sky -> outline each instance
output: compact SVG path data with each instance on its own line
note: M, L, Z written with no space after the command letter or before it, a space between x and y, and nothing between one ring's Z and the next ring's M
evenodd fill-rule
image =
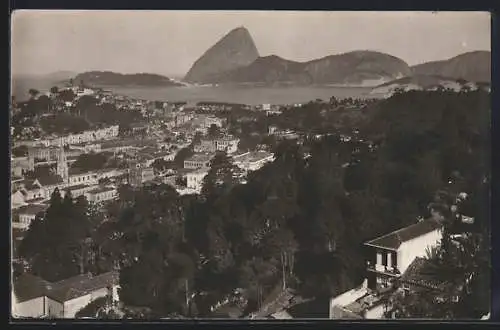
M246 27L252 36L261 56L274 54L290 60L306 61L325 56L356 50L371 50L384 52L400 58L412 65L429 61L446 59L468 51L491 49L490 16L487 12L349 12L232 11L112 11L20 10L14 12L11 19L11 69L13 74L43 74L60 71L82 72L92 70L107 70L124 73L148 72L173 76L183 76L197 59L210 47L231 30L240 26Z

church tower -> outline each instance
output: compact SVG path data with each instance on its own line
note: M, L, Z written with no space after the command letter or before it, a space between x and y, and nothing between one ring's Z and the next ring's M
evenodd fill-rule
M57 175L61 176L64 182L67 183L69 180L69 170L66 156L63 145L62 147L61 145L57 159L57 169L56 171Z

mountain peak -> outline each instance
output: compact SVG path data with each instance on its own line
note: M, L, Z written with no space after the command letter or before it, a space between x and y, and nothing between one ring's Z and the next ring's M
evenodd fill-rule
M203 54L193 65L187 74L185 80L192 83L205 83L210 81L210 78L216 75L248 65L258 58L259 54L254 42L248 30L245 27L241 26L230 31Z

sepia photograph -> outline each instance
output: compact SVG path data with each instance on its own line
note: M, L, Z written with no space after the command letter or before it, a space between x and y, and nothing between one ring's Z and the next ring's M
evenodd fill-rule
M179 320L202 319L264 320L307 319L348 320L490 320L491 290L490 186L491 182L491 17L489 12L359 11L15 10L10 17L10 126L11 320Z

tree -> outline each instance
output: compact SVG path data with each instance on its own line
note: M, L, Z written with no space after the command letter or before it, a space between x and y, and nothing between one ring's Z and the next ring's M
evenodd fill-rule
M50 93L56 95L54 94L58 94L59 90L60 89L56 86L54 86L50 88Z
M185 160L193 155L194 153L192 149L193 148L186 147L188 148L184 148L178 151L174 159L174 164L175 164L177 168L183 168L184 166L184 160Z
M34 274L38 275L49 281L56 281L80 274L89 269L89 238L91 230L91 225L88 215L88 205L83 197L74 202L70 193L67 191L63 200L57 188L51 196L50 205L44 215L40 215L33 223L28 230L25 241L20 246L20 255L30 262ZM60 238L54 241L53 237Z
M34 89L29 89L28 93L32 99L39 95L41 93L38 90Z
M211 125L208 130L208 133L207 133L210 138L215 138L213 139L220 137L221 133L219 126L218 126L215 124L211 124Z
M269 282L270 278L273 278L278 270L270 263L265 261L261 258L256 257L244 262L240 269L239 281L242 286L247 288L253 296L257 303L258 310L262 307L263 302L265 293L264 288Z
M232 163L232 159L224 152L218 152L212 160L210 169L203 181L202 195L206 197L212 196L215 197L222 193L231 189L238 182L237 179L240 171L238 167Z
M37 100L37 106L39 110L40 113L50 113L50 112L52 108L52 100L46 95L41 95Z
M76 96L72 89L65 89L60 91L59 90L58 99L64 102L73 102Z
M108 157L103 153L90 153L84 154L79 155L75 162L70 166L73 168L77 168L81 169L85 171L91 171L103 169L108 161Z

